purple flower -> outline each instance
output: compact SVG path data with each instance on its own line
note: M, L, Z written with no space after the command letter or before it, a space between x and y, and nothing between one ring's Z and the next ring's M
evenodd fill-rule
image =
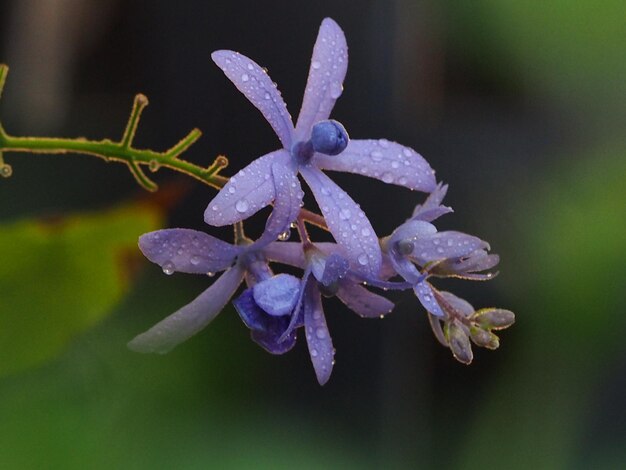
M363 274L376 277L380 269L381 255L378 239L369 221L358 205L321 170L346 171L376 178L386 182L428 192L435 189L434 172L423 158L410 148L385 140L349 140L346 131L340 123L328 119L337 98L341 95L348 61L346 40L342 31L334 21L328 18L322 22L314 48L301 110L295 128L280 93L263 68L250 59L236 52L223 50L214 52L212 58L234 84L261 112L273 128L282 143L282 148L258 158L234 176L211 202L205 212L205 222L215 226L227 225L243 220L274 201L277 220L289 220L296 202L301 203L300 183L297 177L299 172L311 189L329 228L351 264ZM289 202L283 202L276 192L272 168L282 167L281 182L293 188L297 196Z
M361 286L352 274L349 263L342 254L342 247L334 244L321 244L317 246L310 243L274 243L265 249L268 258L281 263L302 268L304 272L301 283L300 296L290 322L278 341L291 341L291 335L296 327L304 326L309 352L319 383L323 385L330 377L334 363L334 349L325 318L322 302L322 296L337 296L343 303L362 317L377 318L390 312L393 308L393 303L387 299L371 292Z

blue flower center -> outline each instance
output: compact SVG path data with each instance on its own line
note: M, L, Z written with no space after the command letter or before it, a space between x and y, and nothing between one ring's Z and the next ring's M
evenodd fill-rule
M327 120L319 122L313 126L310 140L297 142L292 148L292 154L298 164L307 164L310 160L315 152L332 156L337 155L344 151L349 142L349 136L343 125L337 121L333 120Z

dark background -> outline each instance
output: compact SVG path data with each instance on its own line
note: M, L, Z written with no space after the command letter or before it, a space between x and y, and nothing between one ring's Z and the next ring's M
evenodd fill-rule
M186 1L4 0L0 5L0 61L12 66L0 113L4 127L14 135L53 135L119 138L135 93L142 92L151 99L140 125L135 145L163 151L196 126L205 136L184 155L186 159L207 166L218 153L230 157L227 176L278 145L271 128L210 60L211 51L224 48L240 51L269 69L294 117L298 112L317 29L326 15L339 22L348 39L350 62L344 92L333 113L356 139L386 137L417 149L450 187L446 201L456 210L438 223L438 228L464 231L488 240L501 256L500 277L489 283L452 282L444 285L477 307L498 306L516 311L518 324L502 334L498 352L479 350L471 367L460 365L434 339L418 301L408 293L398 296L396 312L384 321L362 320L332 299L325 307L338 358L330 383L318 387L303 340L289 355L273 358L248 340L248 332L231 309L226 310L202 333L166 356L141 356L126 350L125 342L199 294L208 280L186 275L163 276L158 267L142 261L139 272L126 280L127 289L96 322L69 335L54 355L0 376L0 465L9 468L495 468L615 468L626 464L624 301L626 249L625 27L623 2L462 0L271 2ZM44 156L5 154L15 174L0 183L0 221L7 227L24 220L92 214L144 197L125 167L81 156ZM331 176L362 205L379 234L390 233L424 196L355 176L339 174ZM170 202L161 226L205 229L201 214L216 191L164 170L151 176L163 187L183 187ZM10 303L0 303L8 339L16 315L27 329L65 314L47 306L54 293L40 299L42 310L17 312ZM7 243L1 245L0 298L8 294L17 264ZM43 284L61 272L43 260L19 284L28 297L28 287ZM26 335L20 347L36 351L39 343ZM91 250L96 265L108 255Z

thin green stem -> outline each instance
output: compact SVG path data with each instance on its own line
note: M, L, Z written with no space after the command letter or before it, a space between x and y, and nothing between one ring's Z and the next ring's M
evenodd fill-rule
M158 187L145 173L141 166L147 166L154 172L161 168L166 168L186 174L210 186L219 189L229 180L218 173L227 166L229 160L219 155L212 164L206 168L178 158L201 137L201 130L194 129L169 150L161 152L145 149L135 149L132 145L143 109L149 104L145 95L137 94L122 139L118 142L109 139L91 140L81 138L19 137L8 134L0 123L0 176L11 176L12 168L3 162L3 154L9 152L44 154L64 154L71 153L95 156L108 161L125 163L140 185L150 191L155 191ZM9 71L7 65L0 64L0 97Z

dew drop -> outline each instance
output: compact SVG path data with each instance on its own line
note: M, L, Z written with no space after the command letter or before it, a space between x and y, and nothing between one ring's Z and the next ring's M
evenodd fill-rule
M207 276L212 278L213 277L215 276L215 273L213 272L207 272Z
M403 176L399 178L398 182L403 185L405 185L407 182L408 181L406 177L404 176Z
M316 349L312 349L310 352L311 356L313 357L317 357L318 355L318 351Z
M244 199L241 199L235 203L235 208L238 212L243 213L247 211L249 207L249 205L248 201Z
M393 161L391 165L393 167L391 168L397 169L399 166L400 165L398 161Z
M290 230L286 230L278 235L278 240L283 241L285 241L289 239L291 234L291 232Z
M313 61L311 64L312 68L317 70L318 69L321 67L321 63L318 61Z
M7 164L3 164L0 168L0 176L5 177L3 178L8 178L12 175L13 171L11 166Z
M342 209L340 212L340 217L342 220L346 220L350 218L351 216L351 214L349 210L347 209Z
M384 172L382 176L382 181L386 183L392 183L393 179L393 175L391 173L387 172Z
M389 146L389 141L386 139L379 139L378 143L379 143L380 146L384 148L388 148Z
M243 82L247 82L249 80L249 76L246 74L242 74L241 77L241 79Z
M175 271L175 265L170 261L166 261L162 266L163 273L167 275L172 275Z
M248 70L253 70L254 68L254 67L250 62L247 66Z
M359 264L364 266L365 265L368 263L368 258L366 254L364 253L363 253L358 256L357 260L359 263Z
M375 150L371 152L370 155L373 161L378 162L382 160L383 156L382 152L378 151L379 150Z
M325 339L327 335L325 329L321 328L318 328L316 331L316 337L319 339Z
M361 229L361 235L365 237L369 236L371 234L371 230L368 228L366 227Z
M403 149L403 153L406 157L410 157L412 155L412 151L410 149L406 148Z
M148 167L151 172L155 172L160 168L160 164L155 160L150 160Z
M321 190L321 192L322 194L327 196L330 195L330 192L328 188L324 186L323 186Z
M442 254L444 251L445 250L441 247L438 247L437 250L438 253Z
M331 98L336 99L340 97L343 91L343 87L341 83L337 82L332 82L330 86L330 94Z
M264 99L269 100L271 97L271 95L267 92L265 92L264 97Z
M201 258L197 256L192 256L190 259L190 263L195 266L196 266L201 263Z
M236 188L235 187L231 185L230 187L229 185L228 191L230 194L234 194L236 192Z

